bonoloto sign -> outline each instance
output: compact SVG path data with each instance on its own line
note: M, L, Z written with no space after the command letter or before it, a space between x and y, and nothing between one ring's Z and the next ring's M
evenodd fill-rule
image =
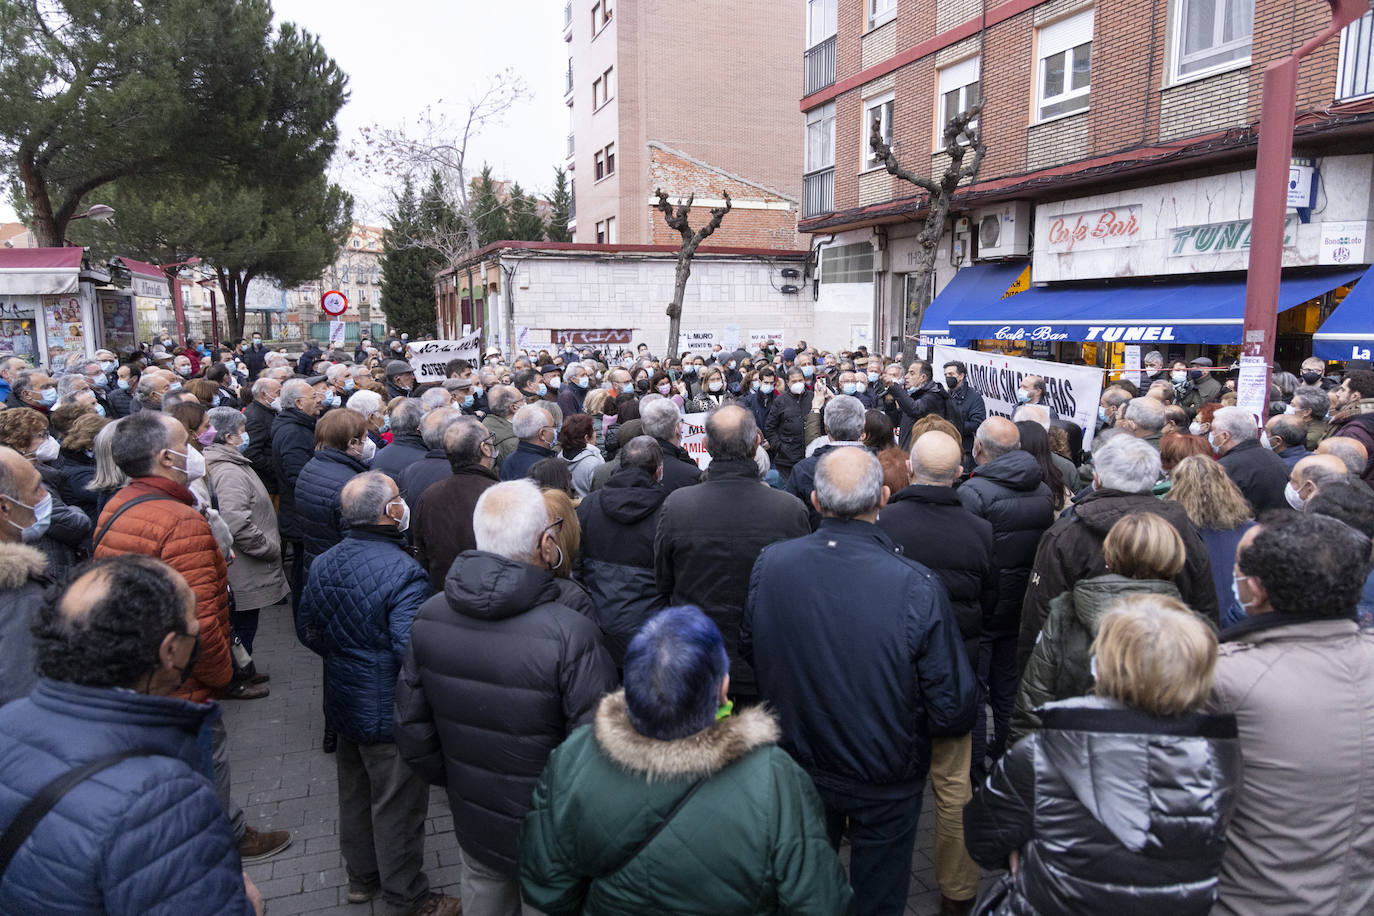
M337 316L344 314L348 306L348 300L345 294L337 290L331 290L324 293L321 298L321 307L328 315Z

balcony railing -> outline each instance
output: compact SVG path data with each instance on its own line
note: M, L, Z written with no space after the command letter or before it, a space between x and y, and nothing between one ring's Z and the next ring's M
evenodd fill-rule
M570 133L567 138L567 158L571 159L574 157L575 145L575 134Z
M808 218L833 211L834 169L833 167L814 171L803 176L803 218Z
M1374 10L1343 29L1341 38L1340 61L1335 95L1337 100L1347 100L1374 94Z
M833 84L836 78L836 36L832 36L809 49L805 53L805 94L810 95Z
M565 20L564 27L566 31L572 24L573 4L569 1L565 6Z

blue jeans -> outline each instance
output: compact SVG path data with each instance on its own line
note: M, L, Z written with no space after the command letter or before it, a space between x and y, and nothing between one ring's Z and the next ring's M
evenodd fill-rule
M259 626L260 609L236 610L230 614L231 630L251 656L253 651L253 641Z
M923 787L912 796L891 800L861 799L817 788L825 809L827 832L831 844L838 850L847 825L851 844L850 867L850 882L854 890L858 916L901 916L905 912L911 876L913 851L921 809Z

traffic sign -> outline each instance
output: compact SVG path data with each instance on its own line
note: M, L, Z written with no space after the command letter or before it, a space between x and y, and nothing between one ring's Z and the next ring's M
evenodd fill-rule
M345 294L337 290L330 290L323 294L321 300L321 306L326 313L332 316L338 316L344 314L348 306L348 300Z

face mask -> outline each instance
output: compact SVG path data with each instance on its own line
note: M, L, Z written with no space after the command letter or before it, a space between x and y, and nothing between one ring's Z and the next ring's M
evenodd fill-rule
M1098 676L1096 656L1091 654L1090 659L1090 672L1094 681L1096 681Z
M376 446L372 439L364 435L363 446L361 460L366 464L370 465L376 454Z
M559 389L561 385L561 379L556 376L551 376L548 381L548 386L555 390Z
M1317 372L1303 372L1302 375L1303 382L1309 385L1315 385L1319 383L1322 377L1321 373Z
M757 379L752 381L751 385L753 391L758 391L762 389L762 383Z
M241 435L241 441L236 448L241 452L246 452L250 441L250 436L246 430Z
M197 436L197 440L203 447L207 447L212 444L217 433L215 427L211 426Z
M108 382L106 378L103 374L97 374L94 378L88 378L89 384L94 387L103 388L107 387Z
M1203 374L1200 370L1192 370L1188 372L1188 378L1195 382L1202 378Z
M684 367L684 373L688 375L695 375L697 371L696 365L688 365Z
M465 408L471 408L475 403L475 395L470 394L463 399L462 406Z
M97 416L104 417L108 415L104 407L100 403L96 403L94 406Z
M1237 605L1247 612L1251 606L1244 601L1241 597L1238 584L1241 579L1248 580L1248 576L1233 577L1232 586L1232 591L1233 597Z
M222 400L220 395L213 395L212 398L212 407L216 407L220 406Z
M1286 406L1284 412L1287 415L1296 415L1297 411L1294 405L1291 403Z
M801 396L805 390L805 384L801 382L796 382L789 385L789 390L795 395Z
M337 405L338 401L336 393L331 390L324 397L322 403L322 407L332 407Z
M50 406L56 403L58 397L56 388L44 388L41 393L41 403L45 406Z
M1208 442L1211 448L1214 453L1219 453L1219 448L1213 434L1209 433L1207 439L1208 437Z
M255 346L261 346L262 342L261 338L257 337L253 337L252 344Z
M1186 382L1188 378L1188 373L1185 371L1173 371L1170 376L1172 382L1177 385L1180 385Z
M868 372L867 375L868 381L871 383L877 383L880 377L880 374L876 372Z
M671 392L671 387L668 385L660 385L657 389L659 394L666 396Z
M184 378L191 376L191 369L189 365L180 365L176 367L176 372Z
M1267 434L1261 433L1259 437L1261 446L1267 450L1274 451L1275 449L1271 439Z
M581 376L576 381L577 386L584 390L588 389L590 384L590 378L587 376Z
M168 385L167 391L179 391L182 387L181 383L174 381Z
M116 385L122 390L128 390L129 386L129 380L121 378L117 380Z
M842 385L842 392L846 395L853 395L858 391L856 383L846 383Z
M410 508L404 499L399 498L388 505L388 516L392 517L389 510L390 506L398 502L402 507L402 513L400 518L397 522L397 527L399 531L404 532L408 529L410 521Z
M353 391L355 388L355 381L351 377L344 380L344 391Z
M102 371L108 373L114 371L117 367L117 363L110 361L101 361L99 364Z
M813 377L814 373L814 366L806 365L801 367L801 372L805 377L809 378Z
M1301 495L1298 490L1294 488L1290 480L1285 486L1285 499L1290 507L1298 511L1303 511L1305 504L1305 500Z
M188 487L194 481L204 476L205 472L205 464L203 456L195 450L189 449L184 453L168 449L169 453L185 458L186 464L182 470L186 474Z
M54 460L58 457L60 447L58 442L53 436L48 436L35 451L35 459L46 462Z
M1099 406L1098 411L1098 418L1100 423L1105 424L1110 422L1109 415L1104 407Z
M736 368L737 363L733 360L727 363L727 368L732 369L732 370Z
M279 412L281 409L281 400L280 395L272 400L270 404L270 408L275 412Z
M947 389L952 391L958 386L958 380L957 376L946 376L945 378Z
M714 393L722 390L722 384L719 380L710 381L707 386L709 391Z
M34 513L34 522L28 526L22 527L11 521L10 524L21 530L21 540L25 543L33 543L40 539L47 531L51 520L52 500L51 494L45 491L42 499L33 507L16 500L11 501L16 505L22 506Z
M548 391L548 386L541 383L538 387L537 392L538 396L543 397L547 395Z
M1017 388L1016 397L1019 404L1024 404L1029 402L1030 398L1029 392L1024 389Z
M379 428L379 434L384 433L389 431L391 427L389 415L388 417L384 417Z
M858 393L864 393L867 389L868 386L863 382L857 382L854 387Z

